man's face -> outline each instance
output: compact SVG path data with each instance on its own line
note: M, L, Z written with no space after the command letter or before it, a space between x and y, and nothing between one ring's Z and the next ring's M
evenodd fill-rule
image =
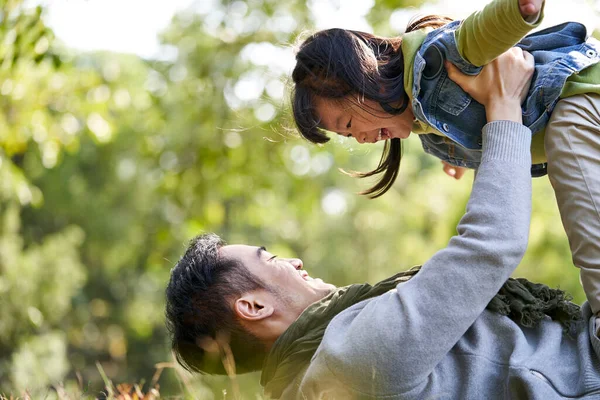
M219 253L222 257L239 260L248 270L265 284L276 290L291 309L298 311L298 315L312 303L321 299L335 289L334 285L325 283L320 279L312 279L303 268L303 262L299 259L280 258L268 252L265 248L243 245L229 245L221 248Z

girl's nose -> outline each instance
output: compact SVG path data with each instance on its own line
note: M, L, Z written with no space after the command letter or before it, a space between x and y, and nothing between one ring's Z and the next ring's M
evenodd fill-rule
M365 143L375 143L377 140L377 138L372 136L370 138L367 132L361 132L363 133L359 133L357 137L357 141L362 144Z

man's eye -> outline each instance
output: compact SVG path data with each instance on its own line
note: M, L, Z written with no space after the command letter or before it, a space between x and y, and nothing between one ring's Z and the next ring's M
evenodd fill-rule
M350 129L352 125L352 119L351 117L346 126L347 129ZM350 136L349 134L348 137Z
M274 260L277 256L278 255L274 255L267 260L270 261Z

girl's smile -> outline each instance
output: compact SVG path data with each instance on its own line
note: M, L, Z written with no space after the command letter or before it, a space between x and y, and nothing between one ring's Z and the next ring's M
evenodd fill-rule
M372 100L364 100L360 102L353 98L348 98L339 100L316 97L315 104L320 123L320 127L346 137L353 137L359 143L374 143L381 140L388 140L394 138L405 139L410 135L414 117L410 106L400 115L392 115L384 111L378 103Z

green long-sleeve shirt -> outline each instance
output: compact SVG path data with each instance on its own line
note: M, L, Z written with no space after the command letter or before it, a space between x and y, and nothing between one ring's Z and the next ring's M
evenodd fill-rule
M455 33L458 50L463 58L475 66L482 66L487 64L520 41L529 31L538 26L543 17L543 11L536 22L532 24L524 20L519 11L518 0L494 0L483 9L472 14L463 21ZM600 64L595 64L576 74L571 75L564 86L560 97L563 98L583 93L600 93ZM431 28L405 33L401 48L403 52L405 68L404 87L407 94L412 98L413 74L415 56ZM533 136L531 151L534 164L546 161L544 149L544 131ZM413 133L420 134L433 133L442 136L446 136L431 126L419 121L413 125Z

